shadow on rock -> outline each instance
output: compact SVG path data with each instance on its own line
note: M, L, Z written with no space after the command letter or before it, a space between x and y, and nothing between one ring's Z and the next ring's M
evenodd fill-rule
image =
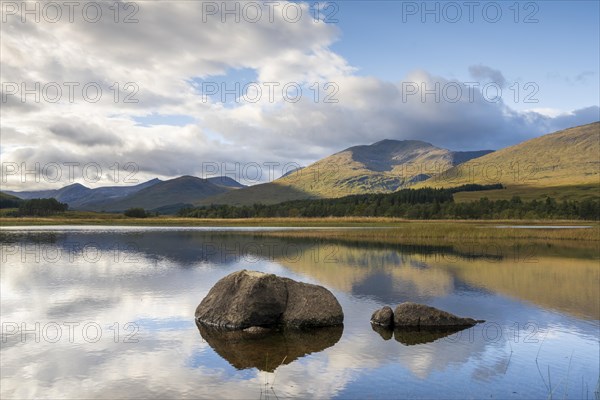
M245 331L231 331L207 326L196 323L201 336L216 352L233 366L238 369L256 368L262 371L273 372L279 365L286 365L297 359L312 353L320 352L336 344L342 336L343 330L343 325L329 327L315 328L308 330L270 330L266 332L252 333Z

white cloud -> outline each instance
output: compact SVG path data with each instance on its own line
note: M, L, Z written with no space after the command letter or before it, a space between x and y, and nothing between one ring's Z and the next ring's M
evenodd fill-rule
M471 102L467 86L462 83L431 75L425 71L415 71L400 82L391 82L372 77L356 76L354 67L330 47L342 34L336 25L313 21L308 5L301 4L303 17L293 24L282 17L286 1L275 8L273 22L268 21L266 8L259 22L233 21L231 17L223 24L220 15L204 17L202 2L144 2L138 4L137 23L114 23L110 3L102 3L104 17L97 23L84 22L79 16L72 24L64 17L59 23L22 23L18 16L9 15L3 24L1 41L3 94L1 150L2 162L36 164L59 162L99 163L106 169L115 164L135 163L140 167L136 177L141 181L155 177L167 178L183 174L201 175L204 163L255 163L275 162L282 165L292 162L304 165L350 146L385 139L420 139L455 149L499 148L557 129L597 119L597 107L574 112L568 117L536 109L520 114L501 102L489 102L476 87ZM259 101L224 105L213 100L206 102L190 81L197 78L207 81L216 75L227 74L232 68L256 70L257 82L262 87L269 82L277 82L275 102L269 101L266 89ZM61 101L52 104L43 97L36 103L29 94L24 104L17 95L7 95L15 86L5 86L11 82L31 88L56 82L62 91ZM137 124L134 118L152 115L186 115L194 122L183 126ZM58 187L70 182L24 182L16 176L8 176L2 188L15 190L45 186ZM281 88L290 81L302 84L302 97L293 104L282 98ZM82 90L85 84L98 84L103 93L98 102L84 101ZM430 90L438 85L441 98L430 95L421 98L422 83ZM464 92L458 102L448 101L457 86ZM68 82L75 82L73 102L68 99ZM500 71L485 66L486 75L503 76ZM46 86L46 98L55 96L56 86ZM120 19L132 12L121 3ZM104 179L91 186L120 183ZM138 102L123 102L128 94ZM406 93L415 86L420 92ZM327 96L338 102L325 103Z
M550 118L554 118L558 116L565 115L572 115L572 113L568 112L566 112L563 110L552 108L534 108L527 110L527 112L536 113Z

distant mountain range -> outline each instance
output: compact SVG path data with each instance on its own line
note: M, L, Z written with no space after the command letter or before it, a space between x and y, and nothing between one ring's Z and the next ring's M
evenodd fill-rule
M176 209L186 205L190 205L202 199L211 197L234 190L245 187L230 177L218 177L203 179L191 176L183 176L175 179L163 181L142 189L128 196L118 200L103 204L101 208L107 211L121 211L133 207L140 207L151 210L162 208L164 212L168 207ZM95 210L99 208L99 205L94 205Z
M419 140L383 140L370 145L354 146L287 174L272 182L247 187L228 177L201 178L185 176L163 181L155 179L133 186L115 186L92 189L76 183L56 190L15 192L9 191L3 192L24 199L53 197L62 202L67 202L72 210L121 211L135 206L168 214L186 206L215 204L248 205L256 203L269 204L298 199L340 197L353 194L392 192L405 187L452 187L470 183L486 184L501 183L510 190L486 191L486 196L502 198L517 195L538 197L549 195L559 198L600 196L600 122L545 135L498 151L485 150L465 152L447 150ZM477 199L480 193L472 192L459 195L468 200Z
M44 198L55 198L59 201L69 204L70 209L94 211L122 211L132 207L141 207L150 210L161 209L175 212L179 208L196 202L200 199L246 187L233 179L228 177L213 177L205 179L189 176L181 177L164 181L156 178L134 186L119 186L103 187L92 189L77 183L56 190L28 191L19 192L13 191L5 191L4 193L23 199Z
M59 189L38 191L22 191L22 192L8 191L4 192L13 195L22 199L45 198L55 198L59 201L69 204L70 208L75 209L84 209L90 204L113 201L125 197L145 188L162 181L158 179L154 179L134 186L111 186L92 189L78 183L72 184Z

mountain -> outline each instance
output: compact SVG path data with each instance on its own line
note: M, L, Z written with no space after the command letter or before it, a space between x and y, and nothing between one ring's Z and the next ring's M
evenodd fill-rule
M89 194L93 189L88 188L78 183L75 183L62 188L53 190L31 191L25 191L19 192L7 191L6 193L13 195L26 200L40 198L54 198L61 202L68 203L72 208L72 204L76 202L80 198Z
M151 210L162 208L163 210L168 209L172 211L176 209L196 202L202 199L231 191L237 191L242 189L232 189L233 183L229 181L229 178L223 180L207 179L203 179L191 176L184 176L173 179L159 182L151 186L138 191L128 196L104 205L103 210L110 211L122 211L134 207L139 207ZM222 183L218 185L214 181Z
M140 207L165 213L175 213L178 209L209 197L246 187L230 177L213 177L206 179L202 179L190 176L183 176L170 180L163 181L156 178L134 186L119 186L101 187L92 189L78 183L69 185L60 189L39 191L5 192L7 196L17 196L22 199L45 198L55 198L59 201L69 204L69 208L75 210L100 211L121 211L133 207Z
M55 197L60 189L50 190L28 191L4 191L4 193L11 195L16 196L22 199L45 198Z
M207 181L218 186L235 189L240 189L246 187L246 186L240 183L232 178L225 176L216 176L218 177L214 177L206 178Z
M22 200L22 199L14 195L7 193L9 192L0 191L0 199L13 200Z
M392 192L415 181L427 179L433 174L447 169L455 165L458 159L462 162L492 152L490 151L468 152L455 152L435 146L426 142L415 140L383 140L370 145L354 146L319 161L290 175L280 178L277 183L289 185L298 190L306 192L318 197L339 197L352 194Z
M97 209L103 205L133 194L143 189L154 185L162 181L156 178L149 181L133 186L119 186L101 187L92 189L78 183L72 184L59 189L51 190L14 192L10 191L5 192L23 199L44 198L54 198L61 202L69 204L70 209L89 210L93 210Z
M426 142L415 140L383 140L373 144L351 147L284 176L270 183L248 187L237 191L202 200L199 204L232 204L275 203L288 200L312 198L325 198L367 193L387 193L429 178L433 175L446 170L462 162L491 153L491 150L468 152L456 152L438 147Z
M548 196L560 199L573 199L595 197L600 197L600 122L575 127L538 137L461 164L412 187L454 187L469 183L483 184L502 183L506 190L486 191L485 196L492 199L511 198L514 194L526 198L541 198ZM459 194L456 200L471 200L484 195L476 192Z

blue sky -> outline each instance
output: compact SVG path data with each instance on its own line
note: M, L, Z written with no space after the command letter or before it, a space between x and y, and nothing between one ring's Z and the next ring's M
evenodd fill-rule
M474 80L468 69L475 65L487 66L501 72L507 83L503 91L503 100L516 110L545 109L560 111L570 111L599 104L600 71L600 1L525 1L475 2L471 7L460 1L427 2L397 1L338 1L322 3L329 6L320 12L325 21L339 28L339 37L331 45L331 50L345 58L352 67L356 68L355 75L375 77L393 82L401 82L411 71L424 70L432 74L466 82ZM237 81L243 85L256 79L256 74L250 68L230 69L227 73L209 78L233 86ZM527 95L538 103L526 102ZM530 82L538 86L523 87ZM313 16L315 3L310 3ZM501 17L495 13L497 9L501 10Z
M568 110L598 105L600 33L599 29L600 1L536 1L538 9L527 6L528 2L519 2L519 23L514 22L514 1L495 2L502 8L502 18L496 23L488 23L483 17L482 6L474 9L474 23L469 23L467 7L461 7L462 17L455 23L445 22L454 18L451 7L444 12L440 1L440 23L435 22L435 15L428 14L423 24L421 12L411 15L406 2L396 1L339 1L339 10L336 14L342 37L331 48L345 57L351 65L359 68L358 73L394 81L401 80L412 70L424 69L434 74L464 80L469 80L469 65L482 64L500 70L509 82L536 82L540 88L540 107ZM523 23L527 16L540 21L536 23ZM493 18L493 8L488 8L489 18ZM517 109L528 108L522 104L516 104ZM417 4L420 10L422 2L407 2ZM576 80L583 73L585 80ZM402 22L405 8L406 22Z
M191 1L139 1L134 23L114 22L112 3L96 3L103 8L102 20L92 23L77 13L75 21L23 21L18 12L7 14L0 28L2 98L0 152L3 162L47 165L51 163L96 163L109 172L114 165L137 164L139 182L157 177L166 179L185 174L203 176L205 163L227 167L270 163L306 165L348 147L390 139L416 139L454 150L500 149L554 131L599 120L600 1L401 2L393 1L281 2L274 7L274 19L269 21L266 5L258 0L264 16L258 21L226 19L224 9L209 14L206 7L226 3ZM57 102L21 93L22 84L32 89L35 84L65 87ZM207 84L243 87L252 82L254 91L221 101L222 92L204 96ZM79 89L93 83L105 91L99 101L89 102ZM303 9L301 19L292 22L282 14L288 7ZM441 99L424 94L421 89L434 89L438 86L447 91ZM88 186L119 185L106 172L101 181ZM282 87L301 89L302 95L292 101ZM63 82L74 82L79 85L72 101ZM22 180L15 174L6 189L22 189ZM66 182L33 182L40 187L60 187ZM132 13L128 2L120 2L121 17ZM273 100L267 94L273 82L278 87ZM231 1L225 4L243 7L250 3ZM315 10L320 10L320 21L314 21ZM423 15L423 6L436 12ZM453 97L452 90L461 90L461 96ZM119 97L114 97L113 88L119 87ZM473 4L472 23L468 5Z

